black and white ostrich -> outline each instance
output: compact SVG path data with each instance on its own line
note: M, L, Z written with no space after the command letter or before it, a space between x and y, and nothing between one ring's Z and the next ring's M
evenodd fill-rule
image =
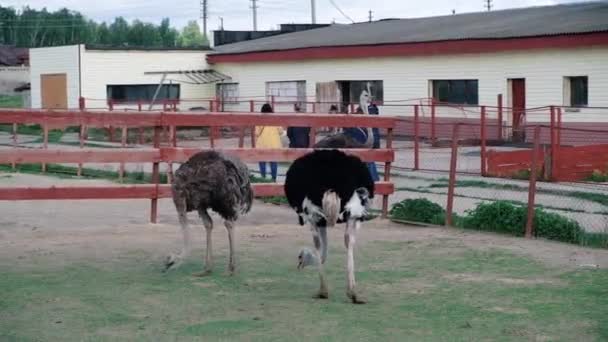
M299 221L301 225L308 223L311 228L315 249L314 253L305 248L300 251L298 269L313 264L317 264L320 278L320 287L317 297L322 298L328 298L328 289L323 267L327 257L327 228L333 226L337 223L346 223L344 242L347 249L347 295L354 303L361 304L366 302L357 293L355 288L354 257L355 235L366 215L370 202L374 195L374 183L367 167L358 157L348 155L341 151L334 150L316 150L295 160L286 173L285 192L289 203L299 216Z
M366 142L360 142L353 137L343 132L332 134L322 139L313 146L316 148L373 148L374 137L372 128L368 127L365 128L366 134ZM368 82L367 90L363 90L360 96L360 107L365 115L369 115L369 110L368 106L370 102L371 92L370 86Z
M234 231L235 223L240 215L248 213L251 209L253 198L253 192L251 187L248 168L241 160L233 156L214 151L206 151L197 153L179 167L175 172L172 184L173 200L178 214L183 236L183 247L181 253L169 255L165 262L166 270L177 267L189 254L191 250L190 236L187 218L187 213L191 211L197 211L206 229L206 254L204 271L194 275L201 276L210 274L213 268L212 245L212 236L213 222L208 212L209 208L224 218L224 224L228 232L230 254L228 269L229 273L233 274L235 270L235 240Z

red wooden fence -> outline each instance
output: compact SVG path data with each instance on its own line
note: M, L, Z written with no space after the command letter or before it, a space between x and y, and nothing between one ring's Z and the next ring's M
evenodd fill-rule
M156 223L158 199L171 197L170 186L159 183L159 163L183 162L202 149L187 149L174 147L175 143L171 141L171 147L160 147L160 133L166 127L170 127L173 133L177 127L189 126L194 127L217 127L228 126L239 127L267 125L274 126L341 127L346 126L375 127L387 129L387 149L349 149L344 152L358 156L364 161L385 162L385 171L384 182L377 182L376 193L383 196L383 213L386 217L388 210L388 196L394 192L394 186L390 181L390 167L395 158L392 146L392 135L396 119L364 116L330 115L273 114L213 113L187 114L169 114L160 112L140 113L117 113L74 111L44 111L0 110L0 123L40 124L44 127L93 126L136 127L154 127L154 148L138 149L89 150L84 149L78 150L26 149L14 148L0 151L0 164L39 163L117 163L153 163L153 185L89 187L9 188L0 188L0 200L47 200L70 199L151 199L151 221ZM313 150L311 149L265 149L240 148L220 150L240 157L246 162L269 161L291 161ZM283 195L283 184L253 184L255 195L259 197Z
M569 147L556 147L555 152L547 155L544 151L539 151L539 160L544 160L550 156L554 159L549 177L552 181L581 181L586 179L591 176L593 172L597 170L604 173L608 172L608 144L601 145L593 145ZM531 170L532 160L532 149L528 149L517 151L489 151L487 158L487 175L497 177L511 177L524 170Z

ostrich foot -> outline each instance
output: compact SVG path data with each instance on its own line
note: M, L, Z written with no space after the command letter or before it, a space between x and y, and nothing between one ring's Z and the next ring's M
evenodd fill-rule
M231 264L228 266L227 273L230 276L234 276L236 272L236 268L235 265Z
M351 291L347 292L347 295L351 300L353 304L366 304L367 302L365 299L360 296L359 296L354 292L349 292Z
M320 299L327 299L329 298L328 291L326 290L319 290L313 297L313 298Z
M165 259L164 264L164 268L163 272L166 272L172 269L175 269L182 263L183 259L180 255L173 254L169 254Z
M203 277L210 276L212 274L212 270L208 269L206 269L201 272L197 272L192 274L192 276L197 277Z

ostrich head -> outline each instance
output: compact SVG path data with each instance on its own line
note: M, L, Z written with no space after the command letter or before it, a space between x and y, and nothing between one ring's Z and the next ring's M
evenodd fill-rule
M297 269L301 271L304 267L313 265L313 266L318 264L318 262L317 258L314 253L310 249L306 248L302 248L299 253L298 258L298 264Z
M360 107L363 111L364 114L369 114L368 107L371 99L370 94L367 90L363 90L360 96Z

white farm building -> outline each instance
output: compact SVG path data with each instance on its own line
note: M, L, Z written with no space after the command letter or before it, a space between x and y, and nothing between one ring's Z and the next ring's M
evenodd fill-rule
M164 72L187 70L203 70L207 69L206 54L210 51L201 49L171 49L113 48L82 45L56 47L30 49L32 101L32 108L79 108L79 97L85 98L87 108L107 108L108 100L113 100L117 107L136 107L138 101L148 104L155 93ZM192 99L186 106L196 107L204 104L200 99L213 97L215 87L201 86L202 79L190 79L184 75L168 73L157 96L159 102L165 99ZM223 80L219 78L214 81Z
M195 106L185 100L219 97L225 111L248 111L249 100L268 101L272 98L280 111L290 111L293 105L281 108L280 102L309 102L308 111L312 110L314 102L332 102L344 104L355 102L361 89L370 84L373 98L380 103L381 115L413 116L413 109L402 104L428 104L431 100L452 105L436 107L436 119L448 121L472 119L479 120L479 105L497 106L498 94L502 95L504 110L503 125L516 127L527 121L549 122L548 111L525 112L521 109L553 105L564 106L564 125L587 126L608 128L608 2L592 2L423 18L386 20L348 25L337 24L326 27L219 46L212 51L132 51L98 50L77 46L31 50L32 100L34 108L44 107L42 79L47 75L66 74L67 107L77 107L78 96L92 99L107 100L114 95L110 87L132 85L159 85L160 74L145 75L152 71L206 70L227 78L222 81L174 83L180 85L179 94L164 93L181 99L180 110ZM497 120L497 110L489 108L488 120ZM430 116L429 107L423 106L420 114L423 119ZM316 103L315 110L326 112L328 106ZM144 99L151 97L148 89Z

